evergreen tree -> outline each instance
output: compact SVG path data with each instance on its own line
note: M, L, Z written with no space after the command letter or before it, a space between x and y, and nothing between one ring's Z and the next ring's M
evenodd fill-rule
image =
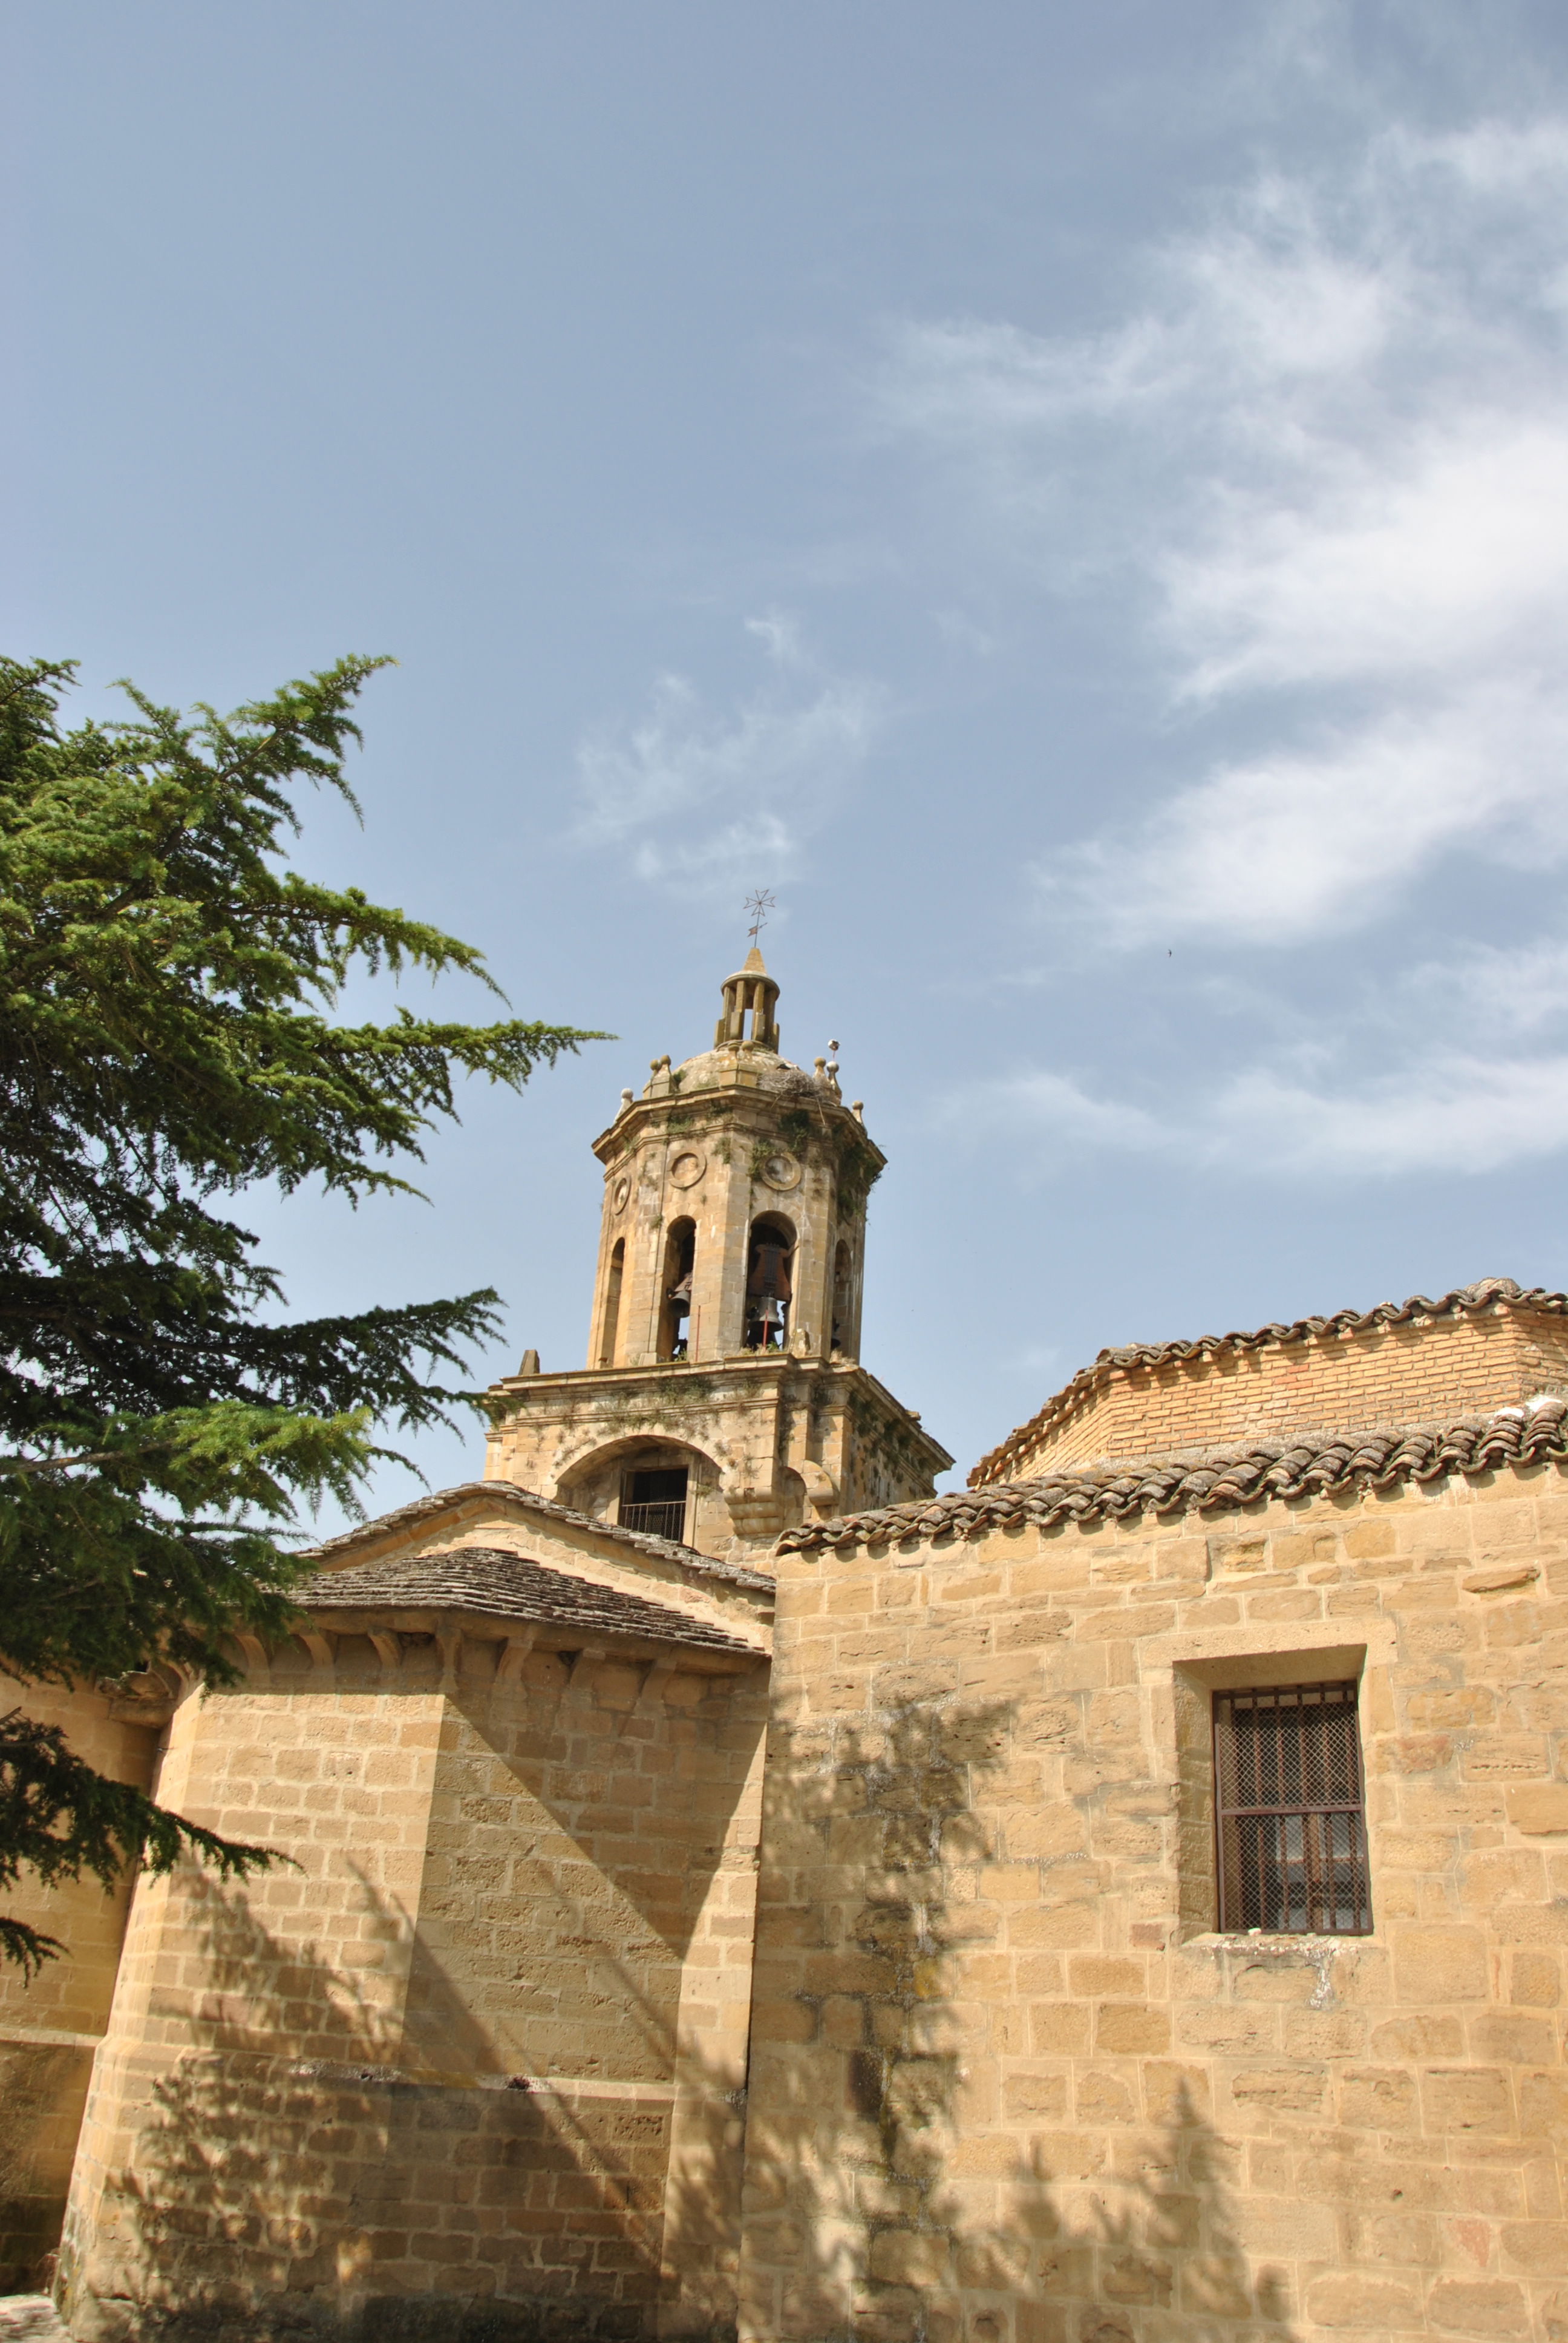
M436 1118L455 1116L454 1077L471 1072L513 1086L593 1034L513 1020L478 1027L397 1015L389 1023L335 1023L332 1011L351 970L486 974L477 950L362 895L313 884L283 865L300 781L352 795L343 771L356 694L380 660L352 659L224 719L202 705L189 720L125 686L136 713L126 721L62 729L57 711L71 664L0 660L0 1668L21 1683L111 1683L165 1661L218 1684L235 1679L229 1634L280 1635L303 1565L289 1544L297 1505L329 1493L352 1508L385 1423L406 1431L444 1422L470 1396L434 1380L498 1328L494 1292L329 1319L278 1323L279 1281L225 1206L258 1181L289 1193L309 1181L353 1199L410 1187L400 1172ZM106 1885L129 1865L166 1870L186 1851L233 1875L271 1858L205 1830L89 1768L59 1733L13 1710L0 1717L0 1888L30 1869L47 1884L94 1873ZM30 1969L62 1948L22 1922L0 1916L0 1949Z

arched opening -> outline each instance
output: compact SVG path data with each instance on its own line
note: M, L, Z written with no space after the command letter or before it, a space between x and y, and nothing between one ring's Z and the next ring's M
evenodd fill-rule
M606 1282L598 1350L598 1364L601 1367L612 1366L616 1360L626 1248L624 1238L618 1238L612 1249Z
M830 1351L841 1353L847 1341L850 1322L850 1249L847 1240L839 1239L835 1252L830 1323Z
M700 1451L673 1440L635 1436L609 1441L576 1460L562 1475L553 1493L558 1501L597 1521L689 1544L705 1501L710 1504L719 1477L718 1466Z
M769 1215L753 1222L749 1242L744 1347L749 1351L782 1350L787 1343L791 1291L791 1266L795 1238L789 1224L778 1216Z
M671 1222L665 1241L658 1357L668 1360L682 1360L689 1357L696 1235L695 1222L687 1216Z
M678 1440L634 1434L597 1444L570 1463L550 1492L557 1501L594 1520L689 1544L705 1507L710 1515L716 1507L722 1517L719 1534L728 1535L728 1511L717 1496L721 1470L704 1452Z

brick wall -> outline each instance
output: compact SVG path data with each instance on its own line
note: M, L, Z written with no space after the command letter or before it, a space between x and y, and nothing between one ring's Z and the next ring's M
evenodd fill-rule
M1568 1481L1551 1468L1165 1523L1069 1525L783 1556L761 1873L742 2271L742 2336L903 2343L1215 2343L1215 2338L1560 2338L1568 2334ZM1362 1938L1221 1936L1215 1928L1207 1730L1213 1687L1352 1674L1361 1681L1373 1928Z
M1099 1363L1045 1410L1045 1421L989 1477L1032 1477L1075 1463L1314 1429L1354 1429L1476 1413L1523 1402L1540 1391L1568 1389L1568 1337L1562 1320L1499 1304L1486 1311L1417 1323L1330 1332L1298 1342L1226 1349L1150 1365Z
M42 2263L57 2243L94 2051L107 2021L129 1895L128 1880L108 1894L93 1878L45 1892L28 1874L5 1893L5 1910L58 1939L66 1950L28 1981L15 1965L0 1965L0 2292L37 2284ZM151 1779L156 1736L153 1732L116 1721L101 1694L20 1685L0 1677L0 1710L20 1705L39 1721L63 1726L75 1751L112 1778L146 1785Z
M317 1636L274 1657L268 1684L185 1703L172 1728L161 1793L204 1820L287 1850L299 1865L227 1889L195 1870L137 1891L110 2033L89 2103L63 2254L69 2313L79 2335L133 2335L150 2313L176 2312L175 2328L209 2332L215 2317L337 2334L367 2318L405 2336L447 2335L482 2308L487 2335L703 2333L733 2300L739 2144L732 2094L744 2078L762 1696L758 1674L717 1676L669 1663L534 1650L497 1680L505 1645L381 1632L378 1639Z

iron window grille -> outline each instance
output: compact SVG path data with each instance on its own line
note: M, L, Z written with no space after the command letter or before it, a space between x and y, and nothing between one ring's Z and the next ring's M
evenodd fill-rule
M1328 1684L1217 1692L1212 1696L1220 1929L1366 1935L1372 1924L1355 1683Z
M634 1471L624 1474L618 1513L618 1526L668 1538L678 1543L684 1542L689 1473L686 1468Z

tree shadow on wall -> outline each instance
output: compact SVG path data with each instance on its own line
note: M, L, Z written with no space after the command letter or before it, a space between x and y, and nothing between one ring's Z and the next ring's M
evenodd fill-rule
M750 2333L803 2343L1292 2343L1282 2278L1252 2265L1241 2243L1231 2187L1231 2155L1169 2060L1143 2066L1142 2087L1158 2095L1138 2107L1139 2061L1097 2060L1101 2105L1072 2104L1072 2061L1037 2054L1029 2005L1071 2006L1059 1986L1052 1992L1014 1916L1051 1912L1051 1860L1029 1865L1039 1884L1019 1897L1020 1865L1002 1864L983 1820L1016 1757L1038 1756L1045 1721L1034 1701L969 1705L941 1695L901 1702L872 1727L859 1720L787 1726L770 1746L768 1877L776 1897L759 1911L758 2011L747 2177L743 2323ZM1083 1898L1086 1858L1077 1852L1060 1896ZM1018 2058L1002 2104L997 2060Z
M658 2287L669 2108L659 2104L582 2101L462 2078L409 2079L403 2017L306 1941L286 1941L266 1928L245 1894L193 1871L180 1879L192 1943L187 1969L204 1981L185 2025L189 2043L154 2086L127 2168L116 2174L91 2245L94 2332L233 2338L350 2334L411 2343L489 2343L489 2338L632 2338L650 2331ZM407 1943L407 1922L364 1882L363 1932ZM427 1949L420 1963L427 2008L444 1992L457 2041L472 2024ZM67 2315L85 2308L83 2251L71 2244L64 2279Z

